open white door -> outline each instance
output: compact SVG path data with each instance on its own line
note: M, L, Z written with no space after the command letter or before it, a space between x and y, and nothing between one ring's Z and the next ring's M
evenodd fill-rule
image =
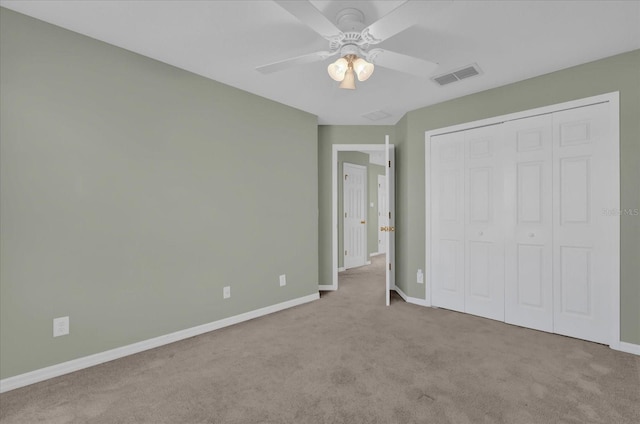
M390 290L395 289L395 256L394 252L395 244L395 174L394 151L394 146L389 144L389 135L385 136L385 175L387 190L387 202L389 213L389 220L386 229L387 234L386 241L386 305L390 306Z

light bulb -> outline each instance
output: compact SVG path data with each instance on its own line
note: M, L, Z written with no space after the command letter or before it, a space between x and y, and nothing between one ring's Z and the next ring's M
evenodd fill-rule
M328 66L328 72L331 78L336 81L342 81L345 77L345 73L348 68L348 61L344 58L340 58Z
M372 74L374 70L374 65L361 58L357 58L353 63L353 67L359 81L366 81Z
M352 68L349 68L346 72L343 80L339 86L340 88L347 89L354 89L356 88L355 83L354 72Z

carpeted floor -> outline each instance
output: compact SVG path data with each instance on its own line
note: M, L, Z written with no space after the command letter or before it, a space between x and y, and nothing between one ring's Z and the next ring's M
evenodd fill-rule
M390 308L385 306L382 257L371 266L350 270L340 275L340 290L324 294L318 301L0 395L0 423L14 423L353 423L640 423L640 357L611 350L605 346L541 332L440 309L431 309L405 303L394 294Z

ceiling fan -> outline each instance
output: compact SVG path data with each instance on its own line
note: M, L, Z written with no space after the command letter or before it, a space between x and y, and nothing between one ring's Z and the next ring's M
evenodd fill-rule
M325 60L335 56L340 57L328 66L328 73L332 79L341 82L340 88L355 89L355 79L365 81L372 75L375 65L426 78L438 67L437 63L379 48L369 48L380 43L388 38L401 32L413 25L412 12L406 5L405 1L385 16L365 28L363 12L354 8L345 8L337 14L335 25L326 17L308 0L273 0L279 5L330 42L329 50L316 52L257 67L258 71L266 74L283 70L291 67Z

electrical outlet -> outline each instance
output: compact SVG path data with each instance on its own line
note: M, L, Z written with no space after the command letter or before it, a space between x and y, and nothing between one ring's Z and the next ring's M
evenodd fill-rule
M419 284L423 284L424 282L424 275L422 269L418 269L417 274L417 283Z
M225 286L223 289L223 298L225 299L230 298L231 294L230 286Z
M69 317L67 316L65 317L53 318L53 337L57 337L69 334Z
M284 274L279 276L279 282L281 287L286 285L286 274L285 276Z

